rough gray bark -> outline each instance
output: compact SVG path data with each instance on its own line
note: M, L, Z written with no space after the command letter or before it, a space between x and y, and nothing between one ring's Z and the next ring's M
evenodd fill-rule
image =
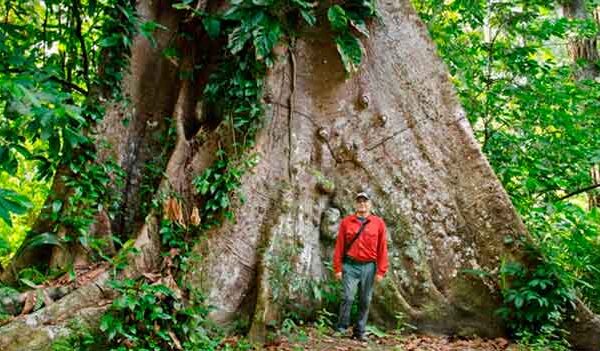
M332 255L331 239L341 215L350 213L354 191L367 188L374 197L375 211L387 222L391 267L386 280L376 288L371 320L389 324L399 312L422 332L494 337L505 334L503 323L493 314L500 300L494 283L462 272L466 269L496 272L502 259L527 260L516 239L529 236L502 187L479 148L425 27L406 0L392 0L379 3L382 19L371 24L371 38L362 40L367 51L359 73L347 80L330 34L324 26L302 32L293 50L283 44L278 64L269 72L265 98L268 111L254 151L261 157L258 165L244 176L241 191L247 198L235 208L237 221L212 230L194 250L204 258L189 271L188 280L207 294L209 304L217 307L211 316L222 324L244 317L251 319L250 335L259 340L266 335L270 321L281 317L283 306L293 302L308 308L318 308L319 301L310 296L311 285L328 277L325 265ZM164 117L172 113L177 123L176 141L165 167L166 176L157 182L158 191L175 191L182 195L184 222L200 200L194 194L191 180L212 163L219 141L227 135L226 125L213 126L197 101L206 78L201 71L193 81L179 81L176 72L190 66L195 52L203 47L186 50L186 58L176 65L160 56L169 34L158 38L158 49L153 49L142 39L135 40L131 74L125 87L132 98L132 109L113 108L101 125L99 133L115 147L110 151L130 173L128 205L137 205L143 163L153 150L142 150L155 126L167 126ZM150 211L144 223L135 219L137 215L124 216L119 228L135 228L142 253L130 273L151 270L157 266L158 215ZM600 320L581 305L577 313L586 318L571 321L573 342L581 350L594 350L598 343ZM140 2L141 14L173 29L180 19L165 2ZM39 329L19 319L0 329L0 335L25 334ZM0 337L0 350L18 350L10 336ZM54 305L67 306L74 303L70 296ZM188 128L194 121L204 124L204 129ZM31 342L27 347L44 350L43 344ZM131 120L126 127L120 121L129 112ZM68 332L61 319L56 324ZM66 316L68 320L77 311L77 307ZM52 339L47 331L44 342ZM87 296L72 299L88 301Z

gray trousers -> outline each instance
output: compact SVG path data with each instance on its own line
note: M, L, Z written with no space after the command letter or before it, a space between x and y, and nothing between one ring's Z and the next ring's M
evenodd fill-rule
M364 334L368 316L369 307L373 291L374 281L376 269L376 265L374 262L363 264L345 260L343 264L343 277L342 281L343 289L343 296L339 312L337 328L341 328L346 329L350 324L350 317L351 309L357 289L359 290L359 313L354 330L354 335L360 335Z

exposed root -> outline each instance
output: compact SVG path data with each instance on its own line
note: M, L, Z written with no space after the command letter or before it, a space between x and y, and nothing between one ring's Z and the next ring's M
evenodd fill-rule
M589 351L597 351L600 344L600 335L598 332L600 329L600 317L592 312L579 298L575 302L575 310L571 319L565 322L565 327L569 332L567 338L571 344L577 347L576 350Z
M257 297L251 327L248 335L251 340L258 342L264 342L267 335L267 327L269 322L278 320L279 311L273 300L273 296L270 281L270 276L272 267L269 267L269 257L275 254L275 239L276 227L281 215L281 209L277 208L279 201L289 195L289 191L281 191L279 198L271 202L269 210L273 211L271 219L268 223L264 223L261 229L260 250L259 248L260 255L257 260L256 265L256 285Z
M114 297L108 292L112 291L106 284L109 274L104 272L94 281L74 291L58 301L36 312L16 318L10 323L0 328L0 349L4 351L33 350L48 350L54 340L59 337L69 335L75 328L96 327L100 317L110 304Z

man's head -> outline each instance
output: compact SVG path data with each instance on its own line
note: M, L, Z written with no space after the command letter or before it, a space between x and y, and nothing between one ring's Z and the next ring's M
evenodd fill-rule
M370 196L365 192L360 192L356 194L355 199L355 205L354 203L356 214L360 216L365 217L369 215L371 211L371 205Z

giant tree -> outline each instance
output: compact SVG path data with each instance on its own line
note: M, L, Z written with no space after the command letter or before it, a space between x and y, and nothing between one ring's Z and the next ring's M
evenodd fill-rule
M310 311L321 303L313 287L328 278L327 264L338 219L351 211L351 201L357 189L372 192L376 210L387 221L391 266L388 278L377 288L372 314L375 320L385 324L401 313L421 331L494 337L505 333L504 324L495 312L500 303L499 287L493 277L506 262L519 262L533 268L540 262L528 248L529 235L481 151L428 33L408 1L358 1L316 4L299 1L180 1L143 1L136 6L147 33L133 39L129 69L123 81L121 98L106 97L108 89L89 87L91 104L103 101L106 109L103 119L82 132L94 137L95 157L76 169L59 161L50 198L23 249L3 275L5 282L16 280L19 268L34 264L65 266L70 262L85 263L94 255L88 243L111 234L118 238L115 249L130 249L127 240L133 240L137 249L119 276L150 278L156 272L165 272L165 261L186 259L183 281L205 293L213 319L224 324L245 316L251 320L249 335L263 340L271 324L291 309ZM1 349L42 349L54 336L68 334L75 316L94 325L112 297L107 271L49 306L0 328ZM102 195L117 193L116 212L89 202L68 202L79 191L74 181L85 170L113 159L125 175L109 177ZM599 343L599 319L576 299L573 318L566 322L573 344L590 351ZM55 221L77 212L85 205L88 222ZM193 259L179 255L185 250L195 254ZM110 54L101 55L109 66ZM78 147L72 155L86 154ZM54 233L35 241L36 235Z

